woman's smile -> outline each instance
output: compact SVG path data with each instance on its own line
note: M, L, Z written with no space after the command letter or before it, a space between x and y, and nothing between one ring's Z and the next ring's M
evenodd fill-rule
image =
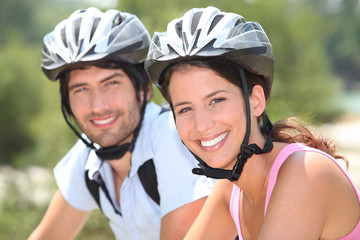
M225 142L228 134L230 132L226 131L221 134L216 136L217 137L212 137L211 139L207 139L199 140L200 145L202 146L203 150L208 152L211 151L215 151L221 147Z
M176 126L180 136L183 141L188 148L212 167L225 167L231 165L236 159L246 129L245 108L242 94L240 88L233 84L210 69L192 66L192 67L181 69L172 73L169 88L170 95L172 96L172 102L176 119Z

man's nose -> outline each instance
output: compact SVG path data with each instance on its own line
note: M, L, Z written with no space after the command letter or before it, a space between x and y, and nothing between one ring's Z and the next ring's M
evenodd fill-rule
M108 107L109 101L106 96L101 90L97 89L97 90L92 91L90 101L90 106L92 111L97 112L101 112Z

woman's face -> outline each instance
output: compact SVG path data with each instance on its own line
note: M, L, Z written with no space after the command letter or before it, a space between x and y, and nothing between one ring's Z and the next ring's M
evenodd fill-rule
M175 70L170 77L169 91L172 101L176 118L176 124L180 137L189 149L203 160L210 166L216 168L224 168L231 169L235 161L245 134L246 126L246 120L245 105L241 89L218 75L213 71L209 69L187 65L186 69Z

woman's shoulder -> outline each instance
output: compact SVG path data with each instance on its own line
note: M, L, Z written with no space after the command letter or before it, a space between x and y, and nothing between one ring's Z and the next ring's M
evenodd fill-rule
M222 180L217 180L214 186L212 193L212 195L216 195L218 199L218 201L221 201L227 205L229 205L232 192L232 191L234 187L234 183L233 183L226 179L220 179Z
M331 176L335 177L343 174L338 164L334 162L337 161L319 150L310 148L305 148L302 150L295 151L290 154L281 166L279 170L279 176L284 175L293 178L305 178L309 180L328 180Z
M354 191L350 182L344 171L339 165L335 163L336 160L318 150L311 151L297 151L291 154L282 165L279 170L276 183L274 189L275 193L281 196L291 196L295 199L302 199L303 203L301 204L313 204L316 198L316 202L326 204L318 207L325 210L324 206L333 207L335 202L342 201L339 192L353 194Z
M317 151L295 151L289 155L280 167L278 172L277 177L276 185L280 185L291 187L295 190L295 189L299 190L303 189L303 194L312 190L324 192L328 189L325 187L331 187L333 181L334 181L343 175L342 171L339 168L329 157Z
M298 216L298 224L316 229L316 226L323 229L322 236L334 236L334 233L343 236L356 226L358 220L359 208L359 200L349 179L342 167L330 156L316 149L305 147L304 150L296 151L290 154L283 163L280 168L278 173L276 182L269 206L273 211L275 208L277 213L284 209L292 209L291 211L283 212L283 216L290 214ZM346 226L352 223L352 227Z

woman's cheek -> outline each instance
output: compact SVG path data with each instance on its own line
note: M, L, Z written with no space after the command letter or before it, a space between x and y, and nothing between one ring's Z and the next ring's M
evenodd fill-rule
M176 124L177 130L179 135L182 140L182 141L186 142L188 141L188 137L190 129L190 124L185 121L182 119L177 118Z

